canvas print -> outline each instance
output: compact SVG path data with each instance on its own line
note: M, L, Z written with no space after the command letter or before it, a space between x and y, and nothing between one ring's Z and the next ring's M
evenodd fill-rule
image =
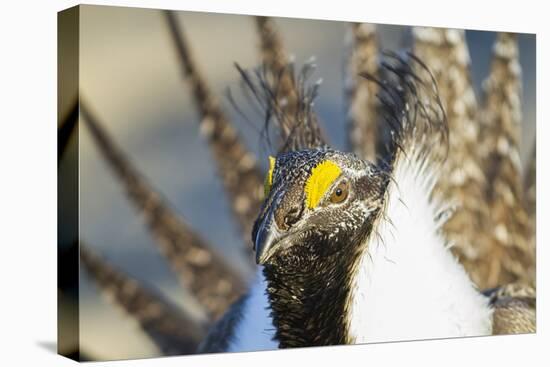
M132 8L82 5L58 13L58 177L59 353L78 360L105 360L205 353L243 352L330 345L361 344L536 332L535 35L468 30Z

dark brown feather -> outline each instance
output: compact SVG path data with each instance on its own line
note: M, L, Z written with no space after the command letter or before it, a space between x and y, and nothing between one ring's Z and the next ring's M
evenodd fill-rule
M200 130L207 140L223 184L230 201L234 216L238 223L250 253L252 249L250 241L250 234L255 217L260 208L263 189L263 178L258 167L255 157L245 146L234 127L221 109L218 99L210 90L193 59L191 51L182 31L175 12L165 11L165 16L171 37L173 41L184 79L189 83L195 103L200 115Z
M487 283L490 286L520 281L533 283L535 275L535 244L532 240L533 229L524 206L524 195L521 164L519 154L519 143L521 134L522 112L521 107L522 99L521 68L519 62L519 50L517 44L517 34L499 33L493 47L493 58L489 76L484 83L484 103L480 112L481 130L480 148L483 161L483 169L487 177L487 183L485 192L490 214L487 218L486 227L491 230L491 246Z
M100 257L92 252L85 244L80 245L80 258L83 265L104 292L119 306L128 314L137 321L142 329L159 348L164 355L190 354L195 352L206 331L205 326L183 313L160 295L146 288L133 278L116 269Z
M129 160L117 146L101 125L99 121L81 97L81 113L90 130L101 153L123 184L130 200L143 216L160 250L178 276L180 281L197 299L205 308L212 318L218 317L244 291L244 283L238 273L227 265L224 260L179 217L164 200L161 195L153 190L145 178L134 168Z
M485 292L490 298L491 304L494 308L493 321L493 335L499 335L529 333L536 332L536 290L531 286L518 283L514 283Z
M277 101L284 101L284 103L279 103L281 112L288 116L295 116L298 106L298 97L295 84L292 77L292 71L289 67L289 59L281 38L274 21L272 18L261 16L256 16L255 21L260 42L260 51L262 63L273 79L277 79L278 84L275 97ZM286 140L290 134L292 129L292 124L283 120L279 127L282 141Z
M439 154L446 157L435 191L442 200L457 207L442 230L453 244L452 251L459 259L477 285L483 288L497 285L496 280L491 278L490 274L493 261L492 230L485 225L489 214L485 190L487 183L480 151L480 125L477 114L478 106L471 81L470 70L470 58L463 30L415 27L413 31L414 53L425 62L435 76L443 105L447 113L449 132L449 144L447 154L440 149L440 144L434 141L434 150L440 150Z
M377 150L383 131L378 125L377 115L378 102L376 96L379 91L379 84L369 82L359 75L366 73L378 78L378 41L375 25L363 23L354 23L349 26L350 48L348 58L345 91L347 103L348 137L351 150L364 159L375 163L377 159Z

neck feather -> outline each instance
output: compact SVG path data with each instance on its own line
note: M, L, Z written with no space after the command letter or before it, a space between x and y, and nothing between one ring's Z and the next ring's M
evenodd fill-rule
M349 342L347 326L344 321L345 309L351 283L351 268L353 263L357 261L358 256L335 256L315 263L314 268L282 273L268 266L264 267L264 273L268 283L267 291L272 311L272 316L276 331L276 339L280 342L280 348L345 344Z

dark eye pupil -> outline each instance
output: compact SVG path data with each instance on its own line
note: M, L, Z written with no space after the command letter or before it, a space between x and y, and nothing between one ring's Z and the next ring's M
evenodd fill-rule
M335 193L337 197L338 196L341 196L342 194L342 189L338 188Z

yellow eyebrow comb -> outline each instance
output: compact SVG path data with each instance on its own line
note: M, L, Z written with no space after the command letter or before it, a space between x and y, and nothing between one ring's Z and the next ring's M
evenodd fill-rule
M272 185L273 173L276 160L273 156L269 156L269 170L264 182L264 195L266 198L271 189Z
M307 207L311 209L315 208L332 184L341 174L341 170L339 166L330 160L325 160L313 168L312 172L305 185L306 203Z

